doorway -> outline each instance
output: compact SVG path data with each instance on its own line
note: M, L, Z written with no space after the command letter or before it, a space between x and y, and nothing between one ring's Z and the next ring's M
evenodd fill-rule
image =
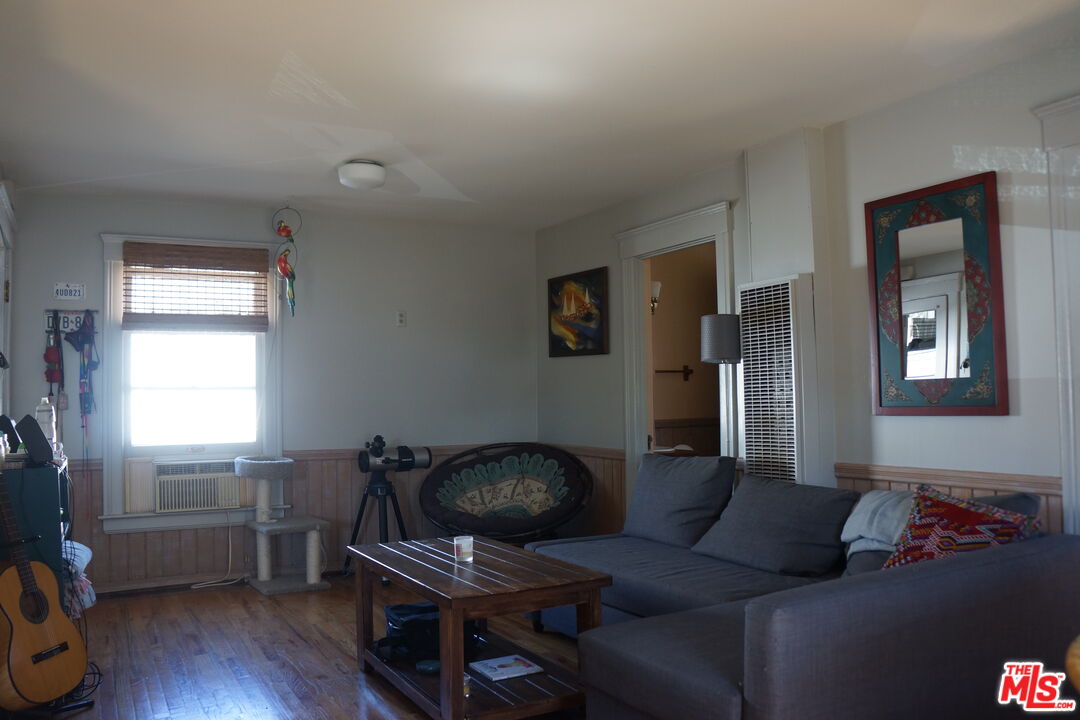
M717 286L715 241L704 243L654 256L644 261L646 300L650 309L646 319L645 369L648 388L648 446L650 451L712 456L720 454L719 366L700 361L700 316L717 313Z
M704 244L711 245L715 251L716 311L720 313L734 312L733 262L729 207L727 201L711 205L620 232L616 236L622 261L623 331L624 366L626 483L628 495L635 483L637 468L643 454L648 452L650 383L655 374L646 370L648 317L651 313L647 294L652 288L645 278L645 263L658 256ZM736 457L738 435L734 376L730 365L720 365L716 371L719 376L720 454Z

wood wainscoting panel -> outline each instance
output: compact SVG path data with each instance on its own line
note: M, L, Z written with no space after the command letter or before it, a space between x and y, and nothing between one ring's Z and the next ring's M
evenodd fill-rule
M72 511L72 539L91 548L93 557L86 572L98 593L151 587L186 584L223 578L229 569L229 538L233 539L231 577L244 574L254 556L254 541L251 532L241 526L146 532L105 534L100 517L103 513L101 460L94 459L89 461L69 460L69 495Z
M368 476L358 470L356 450L304 450L284 453L295 460L294 481L285 489L285 503L293 506L292 513L311 515L329 520L332 527L323 535L328 569L337 570L345 559L345 552ZM564 536L616 533L622 529L625 510L625 457L622 450L561 445L563 449L577 456L588 467L594 478L593 495L588 506L558 534ZM420 469L388 475L393 481L407 531L412 538L438 537L447 534L424 517L419 500L419 490L430 469ZM378 522L374 498L368 502L357 543L378 543ZM284 558L287 565L297 567L303 564L303 537L285 538ZM432 467L476 445L432 446ZM398 539L398 531L392 510L388 507L389 536L392 541Z
M102 462L73 460L69 462L70 492L73 511L73 539L90 547L95 555L86 573L99 593L186 584L223 578L229 568L229 544L232 540L231 578L253 570L255 551L254 534L243 526L108 534L103 530ZM330 527L323 535L326 570L339 571L368 476L358 471L356 449L290 451L283 454L294 459L294 477L284 488L284 502L291 506L288 515L312 515L330 521ZM625 460L623 450L560 445L580 458L594 475L594 492L588 507L559 532L562 537L620 532L625 512ZM446 534L424 518L419 503L419 488L429 469L391 474L410 538L434 537ZM305 564L303 535L274 537L273 553L276 572L280 567L299 569ZM372 499L362 524L359 543L378 542L378 518ZM433 466L475 445L432 446ZM390 539L398 539L397 526L391 509L389 516Z
M655 419L654 424L654 447L673 447L679 444L686 444L693 448L697 456L720 456L720 435L721 431L719 418L684 418L682 419Z
M1063 528L1062 482L1060 477L1027 475L848 463L835 463L835 472L838 487L864 492L871 490L915 490L918 485L925 484L956 497L967 498L983 495L997 495L1018 492L1033 493L1041 498L1040 511L1041 529L1047 533L1061 533Z

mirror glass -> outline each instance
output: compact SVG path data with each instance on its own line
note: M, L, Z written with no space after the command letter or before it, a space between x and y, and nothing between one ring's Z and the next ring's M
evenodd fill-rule
M909 380L960 378L971 376L967 337L967 307L964 276L964 252L962 219L954 219L903 229L897 233L900 277L901 326L903 334L903 378Z

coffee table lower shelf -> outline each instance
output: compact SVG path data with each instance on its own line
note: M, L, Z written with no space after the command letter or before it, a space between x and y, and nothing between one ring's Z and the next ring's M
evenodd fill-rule
M482 646L475 659L487 659L513 654L519 654L544 668L542 672L501 681L492 681L470 670L466 661L466 672L471 679L469 697L465 698L465 718L495 720L512 720L534 716L583 705L585 701L584 691L575 674L522 648L494 633L484 632ZM385 661L369 648L364 651L365 658L375 670L434 718L441 718L440 699L440 676L418 673L411 663L403 661Z

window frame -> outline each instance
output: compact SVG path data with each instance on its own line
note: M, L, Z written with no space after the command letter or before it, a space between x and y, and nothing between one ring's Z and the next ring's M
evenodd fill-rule
M210 239L102 233L104 265L104 305L101 331L104 357L116 358L117 362L103 362L99 408L102 427L103 482L101 519L106 533L210 527L241 524L255 517L253 508L160 514L152 513L125 513L125 492L123 467L128 445L126 422L128 397L125 375L128 364L129 333L141 331L123 329L123 243L134 242L268 249L272 255L279 242L247 242ZM279 342L280 294L279 284L271 276L268 291L268 330L257 337L257 395L259 406L258 441L252 446L203 446L204 452L146 453L156 460L210 461L231 458L241 454L282 455L281 392L281 368ZM273 506L282 507L283 497L279 486L272 500Z

